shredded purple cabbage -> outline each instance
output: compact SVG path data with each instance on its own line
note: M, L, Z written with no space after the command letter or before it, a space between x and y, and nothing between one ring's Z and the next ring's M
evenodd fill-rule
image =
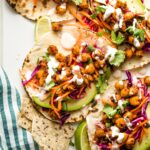
M80 93L80 89L78 89L74 90L71 94L70 92L69 97L75 100L77 100L83 98L85 95L86 94L85 89Z
M127 129L125 132L125 133L130 134L131 132L131 130Z
M61 126L64 125L65 121L69 118L70 114L69 113L65 113L63 112L60 119L60 124Z
M148 88L144 83L143 88L145 98L147 95L148 97Z
M31 75L30 79L23 81L23 85L26 85L35 75L40 68L40 66L38 64L33 71Z
M103 143L99 143L101 144L98 144L99 148L103 150L110 150L110 148L108 147L109 146Z
M141 114L146 120L147 118L146 110L148 105L150 101L150 96L147 101L143 106L141 112Z
M138 130L134 138L137 140L140 136L142 130L140 130L142 129Z
M150 52L150 43L146 43L143 48L143 51L146 52Z
M128 78L128 86L131 87L132 85L132 77L130 72L128 71L126 71L126 74Z
M144 120L144 119L143 115L142 117L137 118L131 122L133 127L135 125L137 124L137 123Z

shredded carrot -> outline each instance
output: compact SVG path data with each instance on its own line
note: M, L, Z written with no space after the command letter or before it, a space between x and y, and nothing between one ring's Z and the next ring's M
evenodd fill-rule
M70 4L68 4L67 7L71 14L84 26L86 26L86 25L82 19L82 17L81 16L77 14L76 10L73 8L75 7Z
M73 58L73 54L71 52L69 59L68 66L70 66L72 62Z

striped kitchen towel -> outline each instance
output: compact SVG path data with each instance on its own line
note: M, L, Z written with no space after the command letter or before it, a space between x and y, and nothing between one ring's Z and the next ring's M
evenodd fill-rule
M30 133L25 130L21 128L17 125L17 117L21 103L21 101L20 96L18 92L15 88L11 83L8 78L8 77L2 67L0 67L0 150L37 150L39 149L36 143L34 142Z

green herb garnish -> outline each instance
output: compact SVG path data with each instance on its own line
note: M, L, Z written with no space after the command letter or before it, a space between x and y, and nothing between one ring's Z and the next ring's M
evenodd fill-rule
M111 35L112 42L118 45L120 45L125 39L124 35L120 32L119 32L117 36L116 33L113 31L112 30Z

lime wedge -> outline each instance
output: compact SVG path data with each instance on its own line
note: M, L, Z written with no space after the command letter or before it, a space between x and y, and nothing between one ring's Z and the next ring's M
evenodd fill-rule
M86 121L85 121L81 123L80 123L75 132L75 145L77 150L90 150L90 145L88 140L87 129Z
M50 20L48 16L44 16L40 18L37 20L37 22L35 28L35 41L38 42L42 36L46 33L50 31L50 21L48 20Z

